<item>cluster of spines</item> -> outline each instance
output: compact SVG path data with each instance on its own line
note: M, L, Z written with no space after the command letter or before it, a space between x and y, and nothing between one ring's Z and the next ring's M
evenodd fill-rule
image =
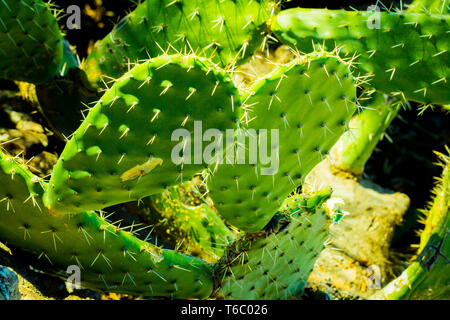
M53 15L49 5L40 0L2 0L0 4L0 77L34 83L39 83L44 82L52 78L57 74L63 58L63 39L56 19Z
M449 0L414 0L408 7L407 11L410 12L424 13L433 14L448 14L450 11L450 5L448 1Z

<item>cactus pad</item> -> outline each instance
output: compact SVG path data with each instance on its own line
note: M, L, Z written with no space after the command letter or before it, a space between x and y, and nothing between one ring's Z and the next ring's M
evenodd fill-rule
M419 248L416 257L408 267L399 277L392 281L381 290L371 297L373 299L386 299L395 300L402 299L425 300L430 300L448 299L450 292L449 282L450 280L450 216L449 212L450 204L450 157L439 153L437 154L441 160L440 164L444 169L437 185L433 191L434 195L433 201L430 205L429 209L424 211L426 218L424 219L425 227L421 232Z
M212 57L213 61L224 66L232 64L239 59L249 57L263 42L266 23L275 8L275 3L268 0L249 1L239 0L170 0L152 1L148 0L143 2L117 25L109 36L96 43L94 50L86 60L85 69L92 82L99 84L101 75L112 77L119 77L126 71L128 62L134 63L140 60L158 56L167 51L171 53L192 51L199 55L206 57Z
M218 211L233 225L248 232L257 232L269 222L286 197L302 183L303 179L314 166L324 159L329 151L348 126L348 122L355 109L356 85L347 65L331 54L308 55L304 60L298 59L285 66L280 67L267 77L260 80L250 89L244 107L246 111L243 116L244 120L241 125L241 132L250 138L258 136L257 130L264 129L268 130L267 147L258 138L258 155L267 150L268 155L278 152L278 170L273 172L266 171L270 165L258 161L257 165L232 163L220 165L208 180L208 189ZM279 139L271 141L271 130L278 130ZM251 147L244 151L249 164Z
M221 284L217 290L217 295L226 299L258 300L263 299L297 299L301 297L308 278L316 260L323 249L328 233L327 229L330 221L322 208L322 203L332 195L327 191L312 195L300 195L287 200L287 205L282 207L284 210L276 215L271 222L260 234L247 236L239 240L231 247L217 267L216 276Z
M406 99L424 103L450 104L450 93L447 82L450 77L450 62L449 43L450 35L449 16L432 14L383 12L379 13L379 27L370 24L371 20L377 18L372 12L308 9L290 9L282 12L275 18L271 29L283 40L298 47L302 51L312 50L312 42L317 42L325 45L326 49L330 50L338 46L342 56L358 56L358 67L361 73L367 73L374 76L370 81L370 85L383 92L399 96Z
M227 75L204 59L178 55L176 56L162 56L137 66L124 76L107 92L90 112L71 140L67 144L53 172L46 205L59 212L76 212L99 209L116 204L140 199L149 195L161 192L170 186L188 180L205 167L202 156L202 150L194 149L193 142L189 160L178 159L180 163L173 161L173 149L181 143L177 138L172 141L172 135L178 128L193 133L196 120L201 121L202 128L214 128L224 130L235 125L239 99L235 89ZM187 159L188 149L181 149L187 154L182 156ZM200 157L200 164L194 164L197 157Z
M172 251L160 248L136 238L131 234L121 230L92 212L87 212L71 215L55 216L45 208L40 198L47 185L15 162L13 158L0 153L0 239L12 246L22 248L49 262L51 271L64 279L68 276L65 272L68 266L77 265L81 270L81 286L105 291L146 296L184 298L203 298L208 297L212 289L210 266L201 260Z
M57 73L63 58L63 40L58 24L49 7L49 5L40 0L2 0L0 3L0 77L9 79L36 83L40 83L50 79Z
M369 99L362 104L363 110L352 118L350 122L350 130L343 135L336 144L331 151L332 165L337 168L358 175L362 174L366 163L372 154L377 144L384 136L385 132L391 123L396 117L400 108L401 104L397 99L393 99L393 101L382 94L376 92Z

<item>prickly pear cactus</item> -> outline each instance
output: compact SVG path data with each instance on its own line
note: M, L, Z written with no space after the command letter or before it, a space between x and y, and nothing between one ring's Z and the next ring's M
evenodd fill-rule
M448 14L450 11L450 6L448 0L414 0L408 8L408 11L413 12L435 13L440 14Z
M333 197L330 187L313 194L299 193L306 175L331 153L341 173L362 175L367 161L406 99L424 104L442 104L445 111L450 103L449 78L449 28L447 0L417 0L404 12L349 12L342 10L292 9L279 12L280 2L265 0L144 0L94 47L81 69L74 49L64 40L52 11L54 7L39 0L0 0L0 77L37 84L34 98L50 126L63 138L70 135L48 180L33 175L31 161L0 150L0 240L12 248L29 252L41 260L45 272L66 279L68 266L82 269L81 284L84 288L151 298L204 299L303 299L311 272L323 249L330 244L329 223L340 223L348 213L342 200ZM418 252L402 275L374 294L372 299L440 299L449 297L449 157L441 155L444 171L426 216ZM235 75L251 70L254 57L265 54L279 40L290 45L291 58L265 62L270 73L239 84ZM131 220L141 219L152 229L145 238L137 231L130 233L105 216L117 208ZM101 99L93 104L81 125L69 114L82 110L97 94ZM68 83L88 79L96 89L81 85L74 90L94 89L90 93L66 94L75 87ZM190 179L201 176L205 179L200 194ZM250 60L248 69L235 69ZM211 141L205 150L200 142ZM0 140L0 147L11 143ZM369 100L364 94L375 92ZM69 107L62 98L71 99Z
M89 56L84 67L91 81L100 84L101 76L107 76L106 83L110 77L115 78L121 76L127 69L127 64L136 62L143 59L153 58L164 53L193 53L210 58L222 66L232 65L238 60L248 58L263 44L268 20L275 11L277 6L276 2L268 0L249 1L241 0L180 0L174 1L170 0L156 1L147 0L139 4L135 10L118 23L110 35L101 41L97 42L93 51Z
M15 247L24 248L49 262L52 272L63 276L68 266L77 265L82 271L82 283L84 287L113 292L147 296L182 298L207 298L212 290L212 278L209 264L199 259L161 248L138 239L128 232L123 231L91 211L61 216L48 211L40 199L48 185L23 167L17 164L13 157L0 153L0 239Z
M362 102L362 108L351 120L349 125L352 129L345 133L331 151L331 161L333 165L341 170L349 172L358 175L363 173L365 164L370 157L376 145L383 137L387 128L396 117L401 107L401 102L397 99L390 99L382 94L376 92L366 100Z
M50 5L40 0L2 0L0 3L0 77L5 78L35 83L40 83L50 79L55 76L63 60L63 39L56 19L52 12Z
M366 73L372 77L369 85L388 94L394 95L406 99L425 103L450 104L450 93L446 82L450 75L449 40L449 16L442 15L418 13L390 12L382 12L375 15L371 12L311 9L290 9L282 12L275 18L272 27L273 32L286 42L298 46L300 50L309 52L314 44L323 44L329 51L338 46L342 56L354 57L358 56L358 67L361 73ZM373 26L370 19L378 19Z
M328 234L327 228L330 222L322 205L331 195L330 190L325 190L316 194L308 195L294 196L283 203L282 209L264 229L258 233L245 236L228 248L223 258L216 266L215 275L217 283L216 296L227 299L250 300L297 299L301 297L309 275L319 254L323 250Z
M55 168L50 184L51 188L46 200L46 206L61 212L73 212L100 209L116 204L140 199L163 191L167 188L190 178L205 168L202 150L193 146L190 150L177 140L187 132L193 132L196 126L221 130L232 128L236 124L239 98L229 76L206 59L189 56L176 55L158 57L135 67L106 92L67 144ZM179 155L185 152L190 156Z

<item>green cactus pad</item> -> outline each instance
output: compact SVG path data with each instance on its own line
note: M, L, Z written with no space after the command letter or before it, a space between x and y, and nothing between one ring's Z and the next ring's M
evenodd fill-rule
M339 45L341 56L357 56L358 66L361 73L367 73L373 75L368 84L388 94L396 95L406 99L424 103L450 104L450 93L447 82L450 77L450 58L449 47L450 39L449 16L429 14L383 12L379 13L379 30L377 26L377 19L372 25L372 20L377 18L377 13L367 12L336 10L302 9L290 9L282 12L274 19L272 30L280 39L298 47L302 52L312 50L312 42L325 45L326 49L330 50Z
M450 295L450 222L450 157L437 153L442 161L441 164L444 168L443 172L438 184L433 191L434 195L434 199L428 210L424 211L426 215L425 223L425 227L421 234L417 257L399 277L392 281L381 290L372 296L371 299L385 299L396 300L401 299L424 300L431 300L448 299Z
M331 194L327 191L314 195L300 195L288 200L283 209L260 234L246 236L231 246L226 254L216 267L215 273L216 281L220 284L216 291L218 297L229 299L256 300L261 299L297 299L301 297L308 278L328 236L328 226L330 222L322 207L323 202L329 198ZM310 200L316 204L308 205Z
M409 6L407 11L421 13L419 12L425 13L444 14L448 14L450 11L450 5L448 1L449 0L414 0Z
M205 59L179 55L175 56L162 56L137 66L118 80L114 86L107 91L95 107L91 109L85 120L68 143L54 169L46 202L47 206L59 212L76 212L99 209L116 204L137 200L147 196L161 192L168 187L187 180L205 168L202 153L192 142L191 153L184 146L185 160L171 157L174 149L182 143L177 136L172 142L172 135L179 129L189 133L194 132L195 123L200 123L205 130L211 128L222 130L233 128L237 120L237 111L239 107L239 98L235 89L228 76ZM197 138L192 135L191 142Z
M231 224L246 232L256 232L262 229L271 219L287 196L299 186L309 171L325 158L332 147L348 127L348 122L355 110L356 85L349 69L349 65L342 62L332 54L324 54L311 55L297 59L284 66L280 67L267 77L260 80L250 89L243 109L247 110L243 116L244 120L241 125L241 131L251 138L257 136L256 130L266 129L268 135L266 148L259 139L258 151L259 157L266 149L269 156L279 150L278 171L267 170L269 166L259 159L257 164L250 164L251 148L246 144L246 164L232 163L219 165L208 180L210 195L220 214ZM271 129L278 130L279 139L272 142Z
M143 2L131 13L121 21L107 37L97 43L87 59L84 67L92 83L101 85L100 81L102 76L117 78L123 74L128 68L128 62L134 63L140 60L158 56L167 51L173 54L177 51L186 53L192 51L199 55L206 57L212 57L213 61L224 66L232 64L239 59L248 57L262 45L266 23L276 7L274 2L267 0L250 1L242 0L148 0Z
M63 39L59 29L58 24L49 7L49 5L40 0L2 0L0 3L0 77L9 79L34 83L41 83L54 77L57 73L63 58Z
M383 137L387 129L391 123L396 117L402 104L396 99L392 101L382 94L376 92L370 98L362 103L363 110L352 118L350 122L350 130L341 137L331 152L331 162L333 166L342 170L358 175L363 173L364 167L371 155L377 144Z
M49 263L49 270L62 278L70 276L65 271L71 265L79 266L81 271L81 285L88 288L104 291L146 296L182 298L204 298L209 296L212 290L210 266L201 260L172 251L160 248L136 238L131 234L121 230L92 212L87 212L71 215L55 216L45 208L40 198L47 185L13 160L0 152L0 240L10 245L30 252Z

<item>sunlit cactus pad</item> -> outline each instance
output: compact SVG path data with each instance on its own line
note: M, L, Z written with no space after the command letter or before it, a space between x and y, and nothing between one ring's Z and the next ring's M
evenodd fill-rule
M135 67L116 82L93 108L73 137L67 144L55 169L50 184L50 188L46 205L57 211L66 212L103 208L116 204L140 199L146 196L164 191L168 187L189 179L207 166L203 161L203 150L190 149L189 161L177 163L173 159L173 149L179 143L178 138L172 139L174 131L181 128L192 133L197 120L205 128L214 128L221 130L233 127L237 121L238 101L237 92L227 74L203 58L177 55L158 57ZM194 160L200 157L199 164Z
M232 65L239 60L251 56L263 43L268 20L275 12L277 5L274 1L266 0L251 1L239 0L170 0L156 1L148 0L143 2L131 13L117 24L111 34L101 41L97 42L93 51L87 59L85 68L92 82L101 84L101 76L107 82L112 77L120 77L127 69L128 63L135 63L140 60L159 56L165 52L174 53L178 52L185 53L194 52L200 55L211 58L222 66Z

